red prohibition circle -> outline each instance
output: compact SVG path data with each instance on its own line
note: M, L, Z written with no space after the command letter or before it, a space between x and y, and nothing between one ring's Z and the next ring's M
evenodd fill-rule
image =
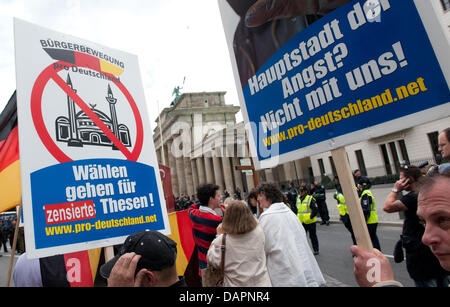
M39 136L42 142L52 156L61 163L69 162L73 161L70 157L65 154L56 144L51 137L44 123L42 111L42 98L44 89L50 80L55 81L60 88L69 95L80 108L93 120L95 124L101 128L106 135L113 143L125 156L129 161L137 161L142 151L144 135L142 119L138 108L132 96L122 83L113 78L111 80L120 90L126 98L130 105L136 122L137 132L136 142L132 152L129 151L91 110L83 101L62 79L58 74L65 66L70 67L74 66L87 68L106 74L99 69L89 64L83 64L75 65L59 61L47 67L39 76L34 84L31 96L31 111L34 125Z

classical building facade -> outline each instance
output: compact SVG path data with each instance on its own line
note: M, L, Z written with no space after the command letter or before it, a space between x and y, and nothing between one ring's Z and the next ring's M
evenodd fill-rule
M159 162L170 167L172 176L172 185L175 197L182 194L194 195L199 184L212 182L220 185L222 193L225 189L232 195L237 189L245 193L254 187L252 170L237 170L236 166L250 166L250 157L244 123L236 123L236 113L240 111L240 107L225 104L224 92L209 92L207 93L188 93L182 94L174 105L163 110L156 121L157 125L154 131L154 142ZM314 177L310 159L306 158L278 166L272 169L261 170L257 172L259 181L285 182L302 178L312 179Z
M157 121L157 125L154 131L154 141L159 162L170 167L172 176L172 184L175 197L182 194L194 195L197 187L204 183L215 183L220 186L222 192L226 189L232 196L237 188L244 193L255 187L252 172L237 170L235 166L245 166L250 164L247 138L243 122L236 123L235 115L241 108L225 104L224 92L209 92L207 93L190 93L182 94L175 105L162 111ZM450 125L450 117L437 121L347 146L346 150L352 170L359 169L365 175L373 177L397 174L402 162L417 165L426 161L432 163L436 162L438 150L438 134ZM287 186L288 182L304 180L309 183L315 180L321 181L324 175L333 180L336 172L330 151L321 154L279 165L271 169L257 170L259 182L275 182Z
M183 194L194 195L198 185L208 182L217 182L221 187L225 187L225 178L227 178L228 187L232 190L229 180L233 174L231 170L230 160L220 157L219 149L215 150L215 145L208 141L212 136L215 141L219 132L224 131L228 127L234 127L236 123L235 116L241 108L225 104L224 92L209 92L207 93L187 93L180 96L174 105L163 110L157 120L157 125L154 131L154 141L159 162L170 167L171 171L173 192L175 196ZM238 181L238 186L242 184Z

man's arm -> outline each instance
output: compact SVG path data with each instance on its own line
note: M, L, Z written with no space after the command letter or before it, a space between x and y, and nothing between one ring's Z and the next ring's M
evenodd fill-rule
M371 207L370 209L371 202L371 198L367 195L365 195L361 197L361 204L364 216L366 221L369 219L370 215Z
M399 200L397 200L397 195L398 193L391 191L387 197L384 204L383 210L388 213L393 213L401 211L407 211L407 207Z
M310 218L312 219L317 216L318 212L318 207L314 199L312 199L310 205L311 211Z
M397 195L407 188L409 184L409 179L403 178L405 179L398 180L394 185L393 189L389 194L386 199L384 205L383 210L388 213L392 213L401 211L405 211L408 209L406 205L402 202L399 200L397 200Z

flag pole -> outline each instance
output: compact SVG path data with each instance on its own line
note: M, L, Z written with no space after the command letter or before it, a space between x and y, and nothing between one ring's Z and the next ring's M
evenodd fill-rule
M14 257L16 249L17 243L18 234L22 212L22 200L20 201L18 217L16 223L15 231L14 235L13 244L11 252L11 255L9 268L7 282L6 287L10 287L10 283L11 279L12 271L14 263Z
M162 164L165 165L166 165L165 157L165 153L163 137L162 129L162 125L160 113L159 104L159 100L157 100L158 116L158 123L160 135L161 152L162 160Z

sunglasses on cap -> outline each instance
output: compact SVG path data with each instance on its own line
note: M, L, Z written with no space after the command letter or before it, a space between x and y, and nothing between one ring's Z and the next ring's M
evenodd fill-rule
M430 168L427 173L427 176L429 176L437 174L449 174L450 172L450 163L446 163L439 165L435 165L431 167Z

